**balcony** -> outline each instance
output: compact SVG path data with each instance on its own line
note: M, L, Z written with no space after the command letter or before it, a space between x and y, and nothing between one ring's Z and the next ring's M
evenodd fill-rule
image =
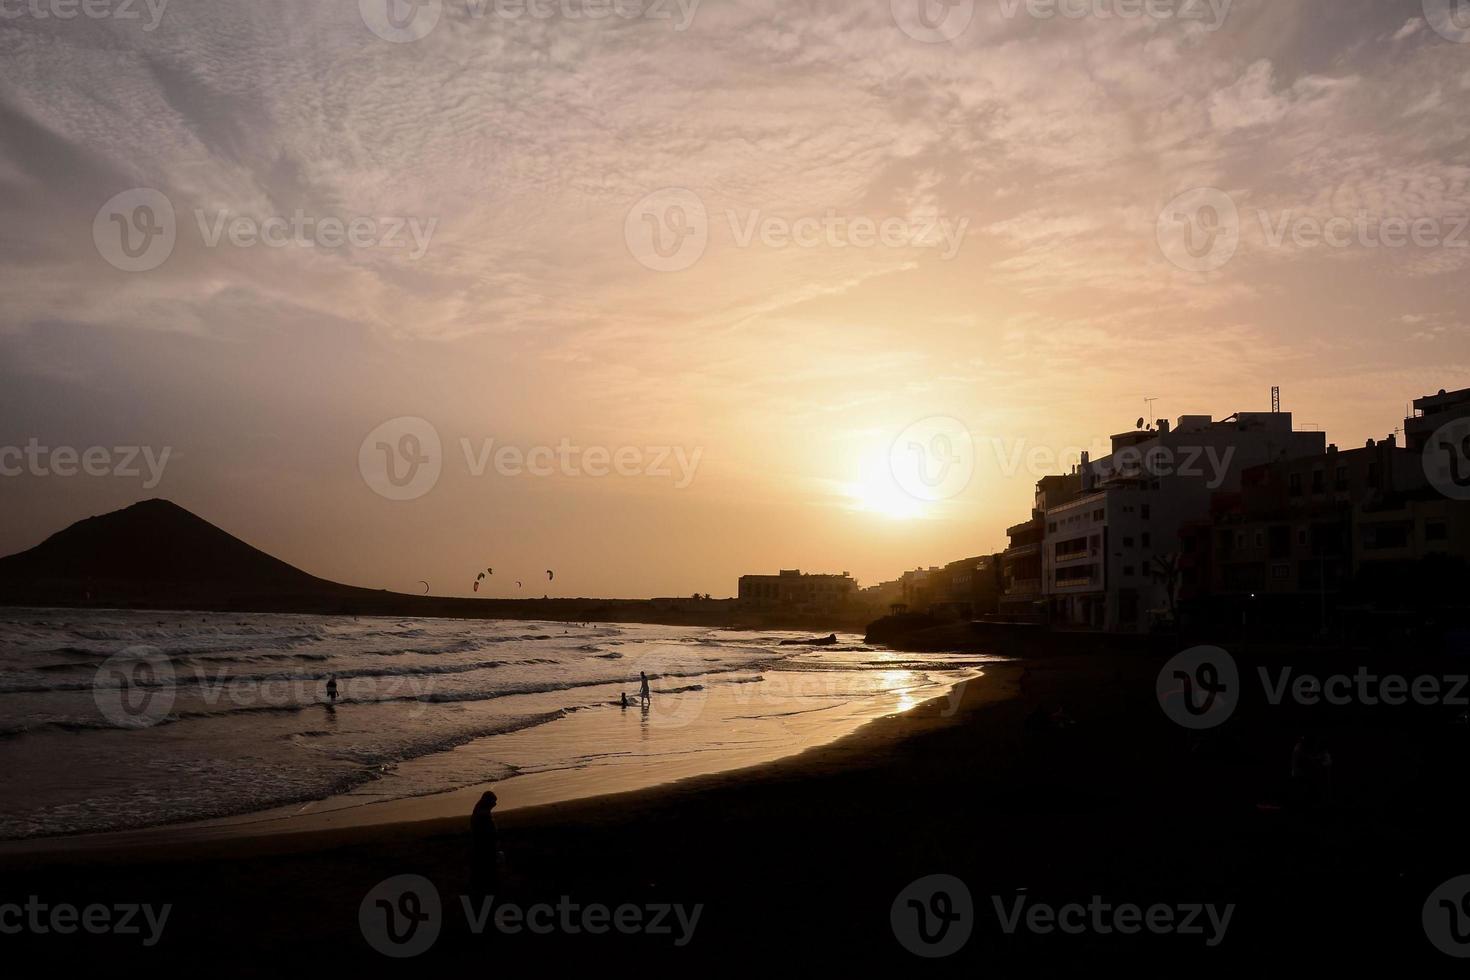
M1006 587L1004 594L1007 598L1030 597L1038 595L1042 592L1042 580L1038 578L1029 578L1025 579L1013 579Z

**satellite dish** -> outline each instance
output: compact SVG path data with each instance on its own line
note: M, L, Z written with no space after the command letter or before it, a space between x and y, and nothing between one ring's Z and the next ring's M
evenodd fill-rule
M1141 417L1136 421L1136 428L1141 429L1145 426L1145 419Z

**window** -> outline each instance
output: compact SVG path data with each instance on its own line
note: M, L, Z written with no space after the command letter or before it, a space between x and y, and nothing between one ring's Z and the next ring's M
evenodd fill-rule
M1271 568L1271 576L1273 580L1286 580L1289 576L1290 567L1288 563L1274 563Z
M1289 492L1290 496L1297 497L1302 495L1302 483L1301 474L1297 473L1292 473L1289 477Z
M1048 523L1047 530L1050 534L1056 532L1057 528L1057 523L1054 521Z
M1093 520L1100 522L1104 520L1104 509L1096 509L1093 513Z
M1367 481L1370 488L1376 489L1380 487L1380 470L1378 462L1371 462L1368 468Z
M1343 492L1349 489L1348 475L1346 465L1338 465L1335 472L1334 489L1339 492Z
M1054 554L1057 560L1062 560L1083 555L1087 550L1087 541L1083 538L1078 538L1071 540L1057 543L1054 547Z
M1264 537L1264 532L1257 530L1254 536L1254 544L1256 548L1264 547L1265 542Z
M1151 546L1151 535L1147 532L1141 533L1141 543L1142 547L1147 548Z
M1133 537L1129 536L1125 536L1122 543L1125 548L1132 547L1134 543Z
M1141 504L1141 517L1146 520L1150 518L1150 504Z
M1325 492L1325 476L1323 470L1319 469L1314 469L1312 473L1312 493L1317 494Z

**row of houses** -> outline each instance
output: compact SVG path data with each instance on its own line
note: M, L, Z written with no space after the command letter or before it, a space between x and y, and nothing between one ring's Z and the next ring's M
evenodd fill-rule
M817 612L860 608L870 611L875 617L889 612L912 609L958 617L978 617L997 613L1003 586L1000 554L991 554L905 572L897 579L861 589L847 571L840 574L808 574L795 569L780 571L776 574L755 574L740 576L737 594L743 605L753 608L781 608L806 612Z
M1424 577L1425 568L1470 558L1470 504L1436 471L1470 454L1460 443L1436 445L1441 433L1469 426L1470 388L1418 398L1403 428L1404 446L1395 434L1348 451L1326 443L1325 433L1295 430L1290 412L1242 412L1224 419L1190 415L1112 436L1111 454L1098 460L1083 457L1072 473L1039 479L1030 518L1008 529L1009 546L1003 554L1000 616L1077 628L1139 633L1188 617L1228 624L1277 620L1326 626L1326 619L1345 605L1383 605L1396 584Z

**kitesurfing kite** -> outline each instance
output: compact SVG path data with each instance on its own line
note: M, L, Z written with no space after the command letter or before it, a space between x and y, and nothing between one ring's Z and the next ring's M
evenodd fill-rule
M419 584L423 585L424 589L422 594L426 595L429 594L430 588L429 583L424 580L419 580Z
M554 580L554 571L548 569L546 573L548 576L548 580Z

